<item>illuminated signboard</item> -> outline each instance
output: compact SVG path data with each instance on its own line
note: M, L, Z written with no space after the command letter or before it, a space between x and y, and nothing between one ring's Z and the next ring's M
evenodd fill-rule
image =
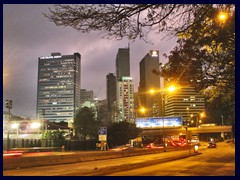
M175 116L173 117L156 117L140 118L136 118L135 121L137 127L163 127L163 123L164 125L164 127L173 127L182 126L182 118L179 116L175 117Z
M132 80L132 77L122 77L122 80Z
M153 50L151 50L150 53L151 56L154 57L158 57L159 55L159 51Z
M50 59L57 58L61 58L63 56L48 56L46 57L40 57L40 59Z

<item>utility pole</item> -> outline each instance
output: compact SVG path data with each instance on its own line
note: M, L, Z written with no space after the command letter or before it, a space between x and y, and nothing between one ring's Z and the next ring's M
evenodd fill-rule
M221 115L222 123L222 127L224 125L223 116L224 115Z
M42 135L41 139L43 139L44 129L44 121L45 113L45 109L42 109Z
M10 126L10 109L12 109L12 100L8 100L8 98L5 102L6 108L8 108L8 116L7 131L7 152L9 150L10 146L10 140L9 136Z

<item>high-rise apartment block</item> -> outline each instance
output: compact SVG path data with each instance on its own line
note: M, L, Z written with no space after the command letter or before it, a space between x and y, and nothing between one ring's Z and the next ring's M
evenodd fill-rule
M117 122L122 121L126 121L134 123L134 85L131 77L122 77L121 81L118 81L117 84L117 107L118 111Z
M37 114L47 120L51 122L59 122L63 121L68 123L74 119L74 115L78 109L80 105L80 78L81 56L78 52L71 55L62 55L59 53L52 53L51 56L39 57L38 60L38 76L37 99Z
M134 87L132 79L130 76L130 55L129 53L130 49L128 48L119 48L118 51L116 58L116 101L115 105L116 115L114 121L119 122L119 121L123 121L134 122L134 94L133 96L134 91Z

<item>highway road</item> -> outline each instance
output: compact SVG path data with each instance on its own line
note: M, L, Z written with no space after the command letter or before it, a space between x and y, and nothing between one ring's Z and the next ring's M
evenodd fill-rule
M168 162L136 169L131 170L122 172L104 174L110 176L235 176L235 149L232 145L224 143L218 143L218 148L211 148L204 150L201 155L197 156L193 156L188 158L176 160L173 162Z
M172 152L167 152L155 154L136 156L121 158L104 160L85 162L76 163L72 164L66 164L45 166L28 168L24 168L12 170L3 170L3 176L182 176L197 176L201 175L206 176L235 176L235 146L225 142L221 142L216 149L207 149L205 145L200 147L201 154L177 160L164 162L163 159L167 157L171 160L171 157L175 156L176 157L184 156L189 154L189 150L184 150Z

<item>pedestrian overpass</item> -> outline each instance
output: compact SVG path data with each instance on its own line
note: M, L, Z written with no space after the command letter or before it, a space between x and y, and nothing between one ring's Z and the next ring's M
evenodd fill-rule
M211 134L209 135L216 134L220 134L222 138L223 136L224 138L224 134L227 133L229 137L230 136L232 135L232 126L210 126L190 127L183 126L179 127L145 127L141 128L142 130L142 132L140 134L141 137L146 136L156 136L163 135L167 136L180 134L184 135L189 134L193 135L198 135L200 136L206 134L204 135Z

